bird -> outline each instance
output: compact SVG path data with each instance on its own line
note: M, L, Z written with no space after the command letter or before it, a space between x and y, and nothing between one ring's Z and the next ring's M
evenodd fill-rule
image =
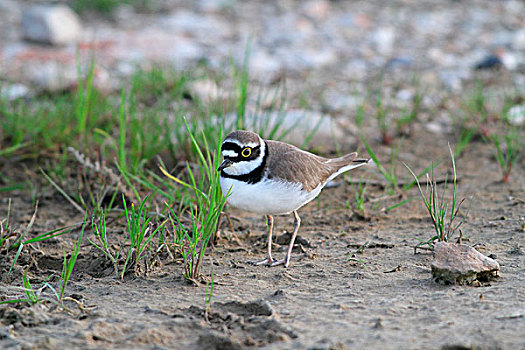
M224 159L217 169L220 173L220 183L223 194L227 194L227 202L233 207L250 212L265 215L267 220L268 232L267 253L265 259L253 263L257 265L280 266L289 267L292 250L301 222L297 210L317 197L325 185L341 173L360 167L368 163L370 159L357 158L358 154L354 152L338 158L327 158L316 155L284 142L272 140L265 140L256 133L244 130L237 130L228 134L224 139L221 145L221 153ZM294 217L294 228L285 257L279 260L273 259L271 250L274 221L273 215L283 215L291 213Z

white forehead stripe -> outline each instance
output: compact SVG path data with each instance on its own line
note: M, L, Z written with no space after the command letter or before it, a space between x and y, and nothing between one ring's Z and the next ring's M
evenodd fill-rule
M232 143L236 144L242 148L245 147L251 147L251 148L255 147L259 145L259 143L254 142L250 142L246 144L244 144L239 141L235 139L226 139L223 143L223 144L229 142L227 143Z
M238 141L239 140L233 139L228 139L224 140L223 144L228 143L232 143L236 144L241 147L243 147L243 144Z
M223 150L222 153L223 157L237 157L238 155L238 153L234 151L230 150Z

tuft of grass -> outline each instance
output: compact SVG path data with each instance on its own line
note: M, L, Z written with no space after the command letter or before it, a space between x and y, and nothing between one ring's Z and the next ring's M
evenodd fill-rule
M33 305L40 302L39 295L35 291L31 284L27 275L27 270L24 270L22 278L22 287L11 288L17 290L22 290L25 295L25 299L23 296L21 297L18 296L14 298L0 301L0 305L13 304L24 303L28 303L29 305Z
M64 295L67 286L71 277L74 267L76 263L80 248L81 243L86 225L86 221L85 219L82 227L74 249L69 259L68 259L65 250L64 253L64 259L62 271L60 280L59 285L58 301L61 305L63 303Z
M434 162L432 162L431 169L431 177L429 178L427 173L427 190L424 192L418 177L411 169L408 165L404 164L416 181L421 197L431 219L436 234L426 241L422 241L416 248L425 244L431 247L436 240L447 242L451 239L455 232L459 231L460 239L462 234L460 230L461 225L465 222L468 212L461 216L459 212L464 199L457 203L457 177L454 154L449 145L449 149L452 165L453 174L452 187L452 195L451 202L446 198L447 186L447 179L445 179L444 188L440 193L435 176L435 171Z
M365 196L367 188L367 183L362 181L362 177L361 179L357 185L352 185L354 194L354 212L358 214L361 217L365 219L368 218L368 217L365 205L366 198Z
M121 274L122 279L124 275L129 264L135 265L135 274L138 275L138 267L140 262L145 256L148 247L153 238L157 235L164 226L165 221L155 226L150 215L149 206L149 196L147 196L139 203L138 210L133 202L130 207L127 205L125 196L123 194L123 200L124 212L127 224L127 231L130 242L130 246L128 250L126 259Z
M118 278L121 276L119 272L119 262L122 254L121 247L118 249L114 249L109 243L107 234L106 217L104 212L102 212L98 221L93 216L91 224L93 233L98 243L93 241L88 238L88 240L92 245L98 249L110 260L114 267L115 277Z
M186 127L194 148L199 156L199 168L201 176L198 180L191 167L187 164L187 170L190 180L186 182L169 174L165 169L160 169L165 175L185 188L193 203L186 212L189 217L189 225L184 225L180 214L176 213L171 206L167 205L170 211L170 219L176 238L176 246L184 261L184 277L191 281L197 281L206 249L210 240L216 232L220 216L228 194L223 195L220 186L220 174L217 170L219 165L221 137L217 141L213 156L207 142L205 135L201 132L201 139L204 145L204 149L200 148L198 143L187 122Z
M27 299L21 301L25 301L27 302L31 305L35 304L39 302L39 298L36 294L27 276L27 269L25 269L23 275L23 288L26 295Z
M517 126L507 126L503 135L495 133L489 138L489 140L495 148L495 156L502 173L502 180L505 184L509 181L511 172L523 150L524 143L522 134L521 133Z

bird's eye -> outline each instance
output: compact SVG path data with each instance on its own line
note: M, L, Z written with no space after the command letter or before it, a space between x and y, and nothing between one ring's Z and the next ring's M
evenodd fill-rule
M248 157L250 156L252 152L251 148L247 147L243 149L241 153L243 157Z

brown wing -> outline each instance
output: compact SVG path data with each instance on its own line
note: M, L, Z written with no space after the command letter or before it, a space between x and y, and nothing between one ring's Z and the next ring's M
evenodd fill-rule
M267 173L268 178L274 178L292 182L300 182L304 184L304 189L311 191L326 180L330 175L337 171L340 167L348 164L349 162L343 165L339 162L327 162L329 159L315 155L288 144L281 142L268 140L267 143L269 149L269 153L267 161L267 166L272 169L272 173Z

